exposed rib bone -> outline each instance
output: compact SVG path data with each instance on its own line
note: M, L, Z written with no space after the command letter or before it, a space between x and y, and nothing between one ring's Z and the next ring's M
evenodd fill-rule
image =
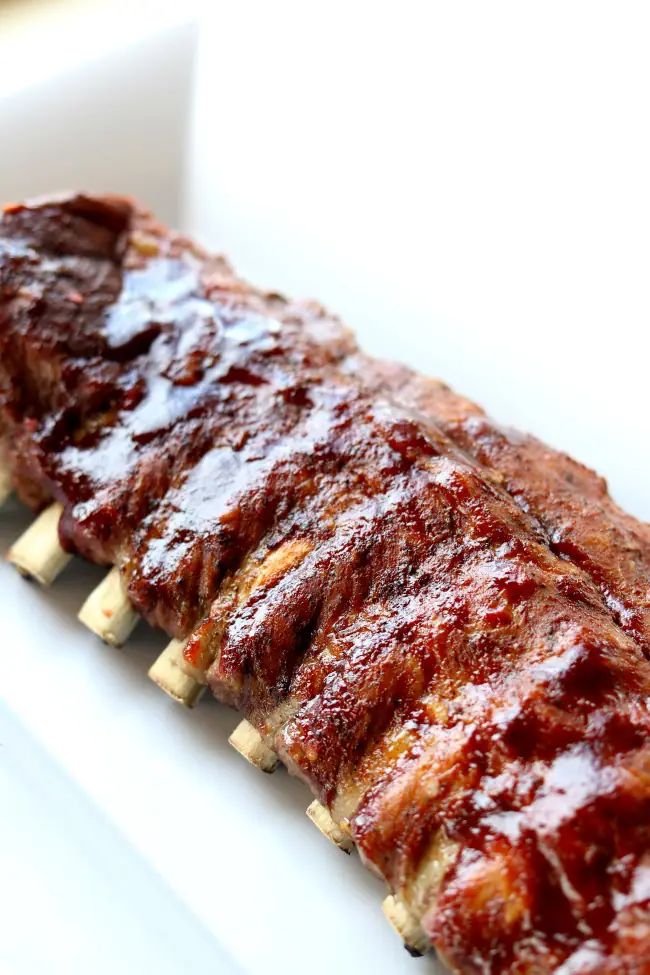
M63 509L62 504L54 503L45 509L13 545L8 554L8 559L23 575L34 579L42 585L47 586L51 584L71 560L71 555L63 550L59 542L58 525Z
M308 817L326 838L344 852L349 854L354 846L351 836L334 821L326 807L321 804L318 800L314 800L309 806L306 811Z
M105 642L112 646L121 647L131 634L138 620L138 616L133 609L127 594L119 569L115 566L89 596L84 603L78 615L78 619Z
M275 752L267 746L259 733L248 721L244 720L236 728L229 738L229 743L249 762L264 772L271 773L276 769L279 760Z
M13 489L11 477L8 469L0 464L0 506L8 499L11 494Z
M409 912L401 900L393 895L388 895L382 903L382 909L390 924L402 939L406 948L412 955L419 956L430 950L431 944L417 920Z
M174 639L168 645L149 670L149 677L164 691L175 700L189 707L193 707L198 701L206 687L187 674L183 668L183 654L184 642Z
M438 829L431 838L428 849L423 856L416 872L398 892L386 898L382 907L387 918L403 940L410 953L423 954L432 946L418 921L434 902L445 875L457 857L459 850L458 844L449 838L443 829Z

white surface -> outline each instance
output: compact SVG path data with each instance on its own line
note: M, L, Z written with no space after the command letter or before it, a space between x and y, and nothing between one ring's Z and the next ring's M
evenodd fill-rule
M55 64L0 90L0 197L24 196L63 184L130 191L232 255L241 271L262 284L317 296L343 313L368 348L440 374L505 420L540 434L606 473L618 498L637 515L650 518L648 372L650 169L647 117L650 70L647 8L641 4L375 4L262 2L207 4L201 40L193 136L184 153L193 35L183 24L129 19L120 3L120 26L87 48L87 19ZM76 565L46 594L0 566L0 609L3 621L3 674L0 689L0 972L4 975L158 972L388 973L433 971L433 963L408 959L380 914L381 885L322 839L304 816L308 794L283 773L264 777L245 765L225 744L236 717L208 701L189 714L163 697L144 676L162 641L142 628L124 653L104 648L74 622L75 612L100 574ZM0 545L6 547L26 521L17 508L0 510Z
M288 0L267 4L247 1L215 5L201 40L199 100L193 139L187 223L204 238L229 252L247 276L274 288L317 297L342 314L371 351L406 360L444 379L491 410L499 420L534 432L607 474L615 496L630 510L650 520L650 424L648 364L650 359L650 126L650 5L640 2L549 2L363 3L337 0L317 5Z
M119 0L110 17L105 12L101 19L62 20L57 29L18 30L23 19L12 19L12 31L2 29L2 0L0 4L0 203L66 188L121 192L145 199L165 221L178 221L184 171L196 31L186 7L182 15L166 16L167 0L160 7L160 17L150 20L147 31L142 19L125 20L125 2ZM26 3L26 10L40 9L36 3Z
M188 22L194 19L201 0L186 0L180 5L177 0L0 0L0 93L5 97L35 86L49 85L54 77L78 66L87 67L88 73L81 86L89 82L103 58L114 58L116 52L138 45L142 54L142 69L139 80L141 88L147 89L152 81L157 82L160 95L177 97L173 89L178 81L171 73L166 92L164 80L151 75L145 50L151 38L164 32L172 37L174 31L183 31ZM114 70L114 80L117 102L121 97L119 70ZM133 93L136 99L139 93L135 87Z
M154 964L157 975L204 970L208 959L213 971L238 971L235 964L153 870L126 841L82 791L72 783L5 707L0 708L2 826L0 833L0 856L7 899L3 906L3 940L0 955L3 973L91 972L95 975L115 975L115 971L142 972Z

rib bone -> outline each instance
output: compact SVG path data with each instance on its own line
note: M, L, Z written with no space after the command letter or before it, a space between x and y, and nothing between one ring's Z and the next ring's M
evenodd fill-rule
M418 922L409 912L401 900L393 895L388 895L382 903L382 910L393 928L402 939L406 948L412 955L419 956L429 951L431 946L429 940L422 930Z
M326 838L344 852L349 854L353 848L354 844L350 835L335 822L326 807L321 804L318 800L314 800L309 806L306 811L308 817Z
M8 554L8 560L25 576L34 579L44 586L49 586L67 565L71 559L71 555L63 550L59 542L58 525L63 509L62 504L54 503L45 509L13 545Z
M267 746L259 733L248 721L244 720L236 728L229 738L229 743L250 763L265 772L270 773L274 771L278 764L278 757L274 751Z
M78 619L105 642L116 647L121 647L126 641L137 624L138 618L129 600L119 569L115 566L87 598L78 615Z
M205 685L201 684L185 672L184 667L183 654L184 642L174 639L168 645L149 670L149 677L164 691L175 700L189 707L193 707L197 702L205 689Z
M9 498L13 490L11 477L7 468L0 465L0 506Z

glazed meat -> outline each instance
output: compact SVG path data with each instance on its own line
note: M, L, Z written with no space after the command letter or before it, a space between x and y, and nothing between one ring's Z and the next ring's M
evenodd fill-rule
M490 419L481 408L453 392L444 384L400 367L377 363L380 374L400 401L433 417L456 444L496 475L499 482L523 510L531 514L540 524L553 551L583 568L598 586L610 611L621 627L633 637L650 657L650 525L642 523L621 510L609 496L606 482L593 471L561 452L550 448L535 438L501 426Z
M133 604L149 621L186 640L186 661L220 699L238 708L351 833L363 858L404 902L453 970L465 973L645 973L650 955L650 796L649 529L617 509L598 476L533 439L502 430L443 384L363 356L344 327L319 307L261 293L237 279L227 264L167 231L126 199L75 196L10 207L2 220L0 240L0 422L5 452L21 497L36 508L53 496L65 506L60 528L63 545L95 561L121 566Z
M73 197L7 208L2 223L0 278L2 309L0 389L4 406L0 414L21 494L34 507L53 495L67 504L61 529L64 545L100 563L123 565L130 578L133 603L151 622L183 636L212 598L215 587L205 579L183 597L170 567L171 532L191 532L205 544L208 525L166 524L157 511L158 500L182 484L189 469L197 468L191 487L201 493L199 460L211 452L203 467L229 484L235 458L248 477L251 456L262 450L268 463L270 442L286 445L289 432L295 432L299 449L310 449L301 425L314 413L305 390L323 384L324 371L332 365L349 380L425 414L486 469L539 524L553 550L584 568L596 583L616 621L650 653L650 529L624 513L611 501L601 478L557 451L492 423L480 409L435 380L360 355L349 332L314 303L290 303L277 295L262 294L236 278L224 259L208 257L187 239L171 234L126 199ZM205 561L198 551L182 571L186 585L228 560L223 551ZM170 607L171 596L155 597L161 588L178 595L184 605ZM191 612L199 589L203 592L201 611ZM139 570L145 555L152 577Z
M237 498L251 499L246 482L273 453L282 453L293 430L303 450L311 450L309 425L304 429L306 387L323 381L328 368L354 347L348 332L314 304L290 304L277 296L260 294L237 280L223 261L207 259L181 238L164 235L151 219L136 212L126 221L124 202L77 199L9 210L3 222L1 359L3 400L2 421L12 467L23 499L36 505L50 495L67 505L60 529L63 545L99 563L122 565L130 581L134 605L153 623L181 636L209 605L233 546L241 544L235 528ZM191 470L192 511L197 518L187 525L171 520L172 539L165 545L165 512L154 515L158 502L182 483ZM219 483L223 486L222 506L230 506L229 522L221 517L218 498L210 498ZM63 227L61 241L51 241L52 227L59 221ZM204 523L199 517L202 503L210 508ZM267 499L264 517L270 516L272 499ZM251 529L239 518L244 535Z

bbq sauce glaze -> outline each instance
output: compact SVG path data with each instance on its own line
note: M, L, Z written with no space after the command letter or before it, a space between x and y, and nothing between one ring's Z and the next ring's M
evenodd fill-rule
M0 250L0 332L2 425L19 491L35 507L53 495L67 505L60 531L65 545L99 562L120 562L135 606L151 621L182 637L198 623L195 647L216 695L237 706L273 739L286 761L350 827L365 860L405 898L449 963L462 972L646 972L648 951L648 669L642 657L646 529L610 510L590 476L564 478L574 505L585 497L612 530L608 544L594 544L576 517L570 545L556 523L565 506L544 504L533 447L517 454L517 439L482 428L470 409L459 422L460 399L436 384L436 413L411 376L400 384L398 399L379 394L378 367L358 354L348 332L316 306L293 305L240 283L226 265L165 231L126 201L75 197L7 211ZM418 886L433 848L446 865L436 882ZM633 554L615 582L612 569L624 550ZM489 465L479 470L467 453Z

